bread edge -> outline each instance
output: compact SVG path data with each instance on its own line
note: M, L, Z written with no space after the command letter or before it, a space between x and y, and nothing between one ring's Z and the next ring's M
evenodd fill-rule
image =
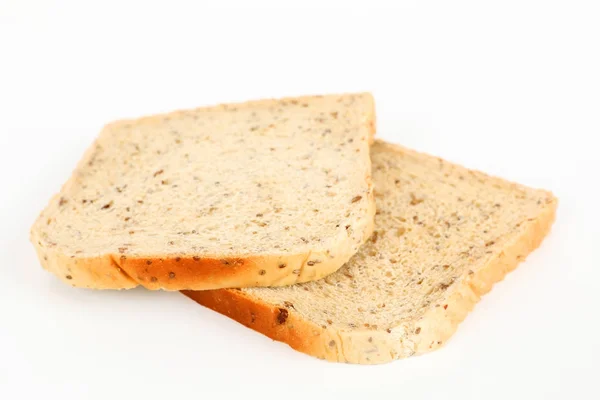
M371 113L374 117L375 113L374 98L371 92L364 91L359 92L335 93L320 95L302 95L297 97L289 96L279 98L275 97L226 103L211 104L197 107L170 111L144 116L128 118L122 118L111 122L105 125L103 130L117 125L124 124L152 122L163 119L166 117L170 117L184 116L188 113L201 110L208 111L228 110L275 104L282 102L299 102L315 100L330 97L345 97L349 96L360 97L365 97L366 100L373 105ZM373 116L373 130L375 125L375 119Z

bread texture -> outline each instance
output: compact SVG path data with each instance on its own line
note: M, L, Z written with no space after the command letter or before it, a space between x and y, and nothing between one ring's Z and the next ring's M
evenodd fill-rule
M150 289L180 290L187 289L199 290L232 287L287 285L319 279L339 269L372 233L375 209L371 178L370 146L375 130L374 100L369 93L264 100L202 108L113 123L105 127L93 145L85 154L71 177L34 223L30 237L43 267L72 286L99 289L126 289L140 285Z
M194 300L276 340L284 342L299 351L330 361L364 364L382 363L431 351L445 344L479 299L540 244L554 221L557 200L551 193L526 187L464 168L440 159L376 140L371 152L377 211L373 236L343 268L321 280L282 288L254 288L183 293Z

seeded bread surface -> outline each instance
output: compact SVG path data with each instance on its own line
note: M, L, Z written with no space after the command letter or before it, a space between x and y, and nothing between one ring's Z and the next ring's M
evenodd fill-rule
M374 233L370 239L344 267L321 280L282 288L255 288L184 293L192 299L274 339L287 343L296 350L331 361L365 364L381 363L431 351L445 344L475 303L533 250L538 246L549 230L554 219L557 201L551 193L526 187L464 168L440 159L376 140L371 152L377 211Z
M31 229L31 238L43 267L73 286L100 289L132 288L141 285L149 289L194 290L229 287L285 285L319 279L341 267L370 235L373 227L374 208L369 151L375 129L374 101L369 93L266 100L196 109L114 123L106 126L78 165L72 176L41 214Z

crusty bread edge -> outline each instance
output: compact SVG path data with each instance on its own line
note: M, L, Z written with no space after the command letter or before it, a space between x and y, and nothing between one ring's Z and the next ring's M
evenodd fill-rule
M538 247L550 230L555 218L558 201L551 195L551 200L536 217L521 224L520 233L504 246L493 254L484 266L477 271L465 275L456 280L445 303L446 307L431 307L416 322L394 327L388 331L374 330L345 331L326 326L318 326L312 322L304 319L290 307L266 303L235 289L227 289L201 292L187 291L181 292L199 303L225 315L275 340L286 343L294 349L312 356L330 361L363 364L379 364L435 350L445 344L482 296L491 290L494 284L500 281L533 251Z
M370 150L366 148L367 192L365 198L367 213L361 224L353 227L356 232L362 232L359 244L341 234L330 250L323 253L314 251L306 253L265 256L249 255L234 257L206 257L172 256L129 257L125 254L108 254L86 258L61 253L55 244L47 243L35 228L44 223L42 213L30 229L30 238L43 268L59 277L64 282L74 287L97 289L130 289L139 285L152 290L204 290L235 287L266 286L283 286L320 279L334 272L349 260L371 235L374 228L375 204L371 173ZM375 102L371 93L351 93L355 96L366 96L370 104L370 108L365 115L361 128L367 130L369 146L373 144L376 127ZM295 98L270 99L219 105L201 109L222 109L236 107L246 107L283 101L305 101L326 96L304 96ZM135 120L150 122L169 116L184 114L189 111L183 110L140 118ZM90 146L76 167L80 168L93 153L94 146ZM50 201L46 209L52 204L61 201L59 192ZM131 122L129 119L110 123L105 130L112 125ZM61 193L72 181L74 174L63 186Z
M342 98L348 96L360 97L364 96L371 104L371 123L372 132L375 133L375 103L373 95L369 92L354 92L350 93L334 93L323 95L305 95L297 97L268 98L262 99L209 105L186 109L177 110L140 117L134 118L125 118L114 121L107 124L104 129L117 125L136 123L151 123L157 121L162 120L166 117L170 118L184 116L189 113L201 110L208 111L230 110L275 104L283 102L292 103L300 103L312 100L328 97L338 97Z

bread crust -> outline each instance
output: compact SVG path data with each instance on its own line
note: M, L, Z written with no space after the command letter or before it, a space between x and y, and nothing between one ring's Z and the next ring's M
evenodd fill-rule
M371 236L374 227L375 203L370 168L370 159L366 159L368 173L364 176L368 186L367 214L363 224L354 226L355 231L362 233L360 244L341 235L327 253L313 251L297 254L282 254L264 255L242 254L235 257L177 255L150 255L142 257L116 253L99 255L95 257L81 257L63 254L55 244L47 243L40 235L39 225L45 223L41 215L30 230L30 238L43 268L56 275L64 282L75 287L98 289L128 289L140 286L153 290L201 290L236 287L265 286L283 286L320 279L336 271L354 255L360 246ZM201 109L220 109L249 107L285 101L294 102L308 101L324 96L301 96L303 97L259 100L238 103L222 104ZM357 93L358 96L368 96L372 108L362 126L369 133L368 143L373 145L376 128L374 100L369 93ZM108 125L135 123L150 123L168 116L183 115L190 110L183 110L136 119L116 121ZM93 146L86 151L77 168L86 164L93 152ZM58 203L60 194L56 194L47 206ZM72 183L75 172L71 179L64 184L63 189ZM313 259L320 261L316 264L310 263Z
M161 289L171 291L187 289L192 290L203 290L227 287L274 286L283 286L320 279L337 270L354 255L358 247L347 241L342 241L331 253L311 252L304 254L272 256L228 257L195 257L183 256L159 258L151 257L131 257L121 254L113 254L92 258L69 257L51 249L42 247L41 241L36 247L42 266L72 286L77 287L100 289L129 289L140 285L151 290ZM364 229L364 242L373 232L373 221L370 217L368 224ZM308 262L313 259L322 261L315 264ZM374 205L369 212L374 214Z
M329 361L362 364L379 364L432 351L444 345L467 315L484 294L490 291L494 284L500 281L533 251L537 248L548 233L554 221L558 202L556 198L552 197L553 201L547 205L537 217L522 224L520 233L496 253L492 254L485 265L476 271L470 271L457 279L448 292L448 296L444 303L447 307L432 307L426 310L418 320L402 324L387 331L367 330L336 330L335 327L319 326L301 317L291 308L286 310L287 319L281 324L281 308L252 297L240 291L228 289L201 292L183 291L182 293L200 304L223 314L275 340L286 343L295 350Z

